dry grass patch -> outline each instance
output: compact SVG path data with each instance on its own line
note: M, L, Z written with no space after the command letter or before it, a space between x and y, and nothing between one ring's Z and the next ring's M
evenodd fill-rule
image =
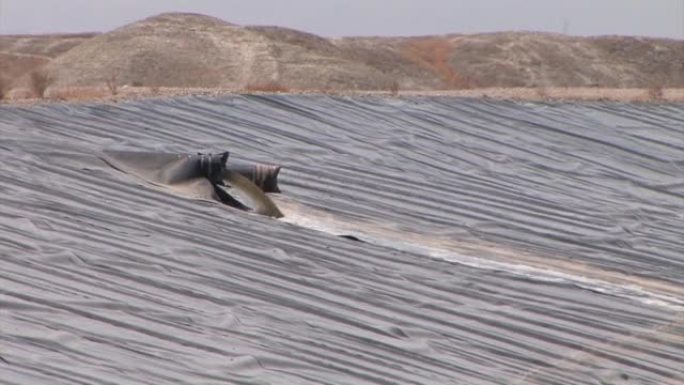
M269 93L288 92L291 90L280 83L273 81L269 82L259 83L250 83L245 87L245 91L250 92L265 92Z
M52 89L49 95L51 99L63 101L84 101L101 99L108 96L107 90L101 87L64 87L60 88Z

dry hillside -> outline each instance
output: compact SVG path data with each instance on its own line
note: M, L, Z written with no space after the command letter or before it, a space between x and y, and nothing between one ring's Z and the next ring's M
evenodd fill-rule
M89 33L81 34L39 35L0 35L0 77L4 78L13 79L27 72L40 67L48 63L52 59L66 52L72 48L95 36L95 34Z
M51 58L58 56L89 39L97 35L96 33L80 33L78 34L31 35L0 35L0 52L18 54L41 56Z
M268 83L277 83L289 89L372 89L387 88L393 79L374 67L346 56L346 52L327 40L314 35L277 27L240 27L212 17L192 14L162 14L95 37L60 56L47 65L46 69L56 77L58 86L81 86L99 83L110 77L116 77L120 83L151 86L243 88Z
M684 87L684 41L613 36L584 38L548 33L520 32L503 32L486 34L436 36L405 38L342 38L336 44L351 51L367 51L366 60L373 61L373 47L381 47L411 60L439 75L442 80L441 86L448 89L491 87L592 87L645 88L657 86Z
M52 88L104 86L105 81L115 79L119 85L162 87L197 87L231 89L350 90L447 90L492 87L604 87L625 88L684 87L684 41L633 37L599 37L585 38L546 33L521 32L413 37L357 37L328 39L307 33L279 27L238 26L213 17L195 14L169 13L142 20L103 34L32 36L0 36L0 78L15 78L40 66L57 80ZM14 86L28 83L26 76Z

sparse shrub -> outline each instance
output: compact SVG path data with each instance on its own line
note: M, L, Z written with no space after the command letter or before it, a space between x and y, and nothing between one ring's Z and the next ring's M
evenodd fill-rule
M43 70L35 70L30 73L29 78L29 85L31 90L36 97L43 98L45 97L45 92L50 85L54 82L54 78L45 71Z
M535 88L535 93L537 98L543 101L549 99L549 93L547 88L543 86L539 86Z
M133 88L134 87L141 87L143 86L143 82L138 80L134 81L132 83Z
M258 83L250 83L245 87L245 91L250 92L287 92L290 90L276 81L268 81L270 82Z
M391 95L396 96L399 94L400 87L398 81L395 80L390 84L389 89Z
M10 81L4 77L0 77L0 100L4 99L11 88Z
M663 99L664 97L664 93L663 86L658 84L651 87L647 90L647 99L653 101L658 101Z
M114 96L118 94L118 86L117 79L116 75L111 75L113 76L108 77L105 82L108 90L109 90L110 94Z

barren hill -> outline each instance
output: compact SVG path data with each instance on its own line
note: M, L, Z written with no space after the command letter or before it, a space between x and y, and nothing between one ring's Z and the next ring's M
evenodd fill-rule
M387 88L393 79L382 71L360 61L348 58L345 50L320 37L302 32L276 27L241 27L207 16L192 14L161 14L93 38L58 57L47 66L47 70L54 74L59 86L90 85L114 76L120 83L153 86L242 88L257 84L274 83L293 89L335 89L339 88L366 89ZM414 72L421 73L420 67Z
M167 13L136 22L104 34L59 35L28 37L0 36L0 77L16 78L22 73L41 66L55 78L55 87L102 86L105 81L115 79L119 85L240 89L276 88L298 90L443 90L488 87L684 87L684 41L633 37L573 37L559 34L526 32L506 32L485 34L412 37L356 37L328 39L304 32L278 27L238 26L216 18L197 14Z

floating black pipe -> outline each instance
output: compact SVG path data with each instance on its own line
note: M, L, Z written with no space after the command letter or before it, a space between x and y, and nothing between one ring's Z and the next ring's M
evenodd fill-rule
M134 174L152 183L172 186L178 186L190 184L194 186L192 196L214 199L231 206L244 210L250 210L265 215L276 217L283 217L281 213L276 206L264 193L271 193L280 192L277 179L280 169L279 165L236 163L228 165L229 152L225 152L217 154L180 154L110 151L106 151L103 159L113 167L125 172ZM250 201L252 207L247 206L231 195L230 188Z

